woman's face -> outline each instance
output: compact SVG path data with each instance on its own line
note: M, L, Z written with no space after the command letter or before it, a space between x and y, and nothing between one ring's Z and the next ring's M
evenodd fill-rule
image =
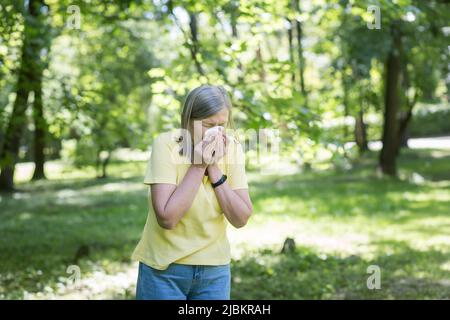
M224 107L222 110L211 116L207 118L201 120L193 121L192 123L194 127L193 135L194 141L198 141L200 140L204 137L206 130L215 126L222 126L225 130L227 125L229 113L228 109ZM197 135L198 135L201 134L201 136L199 140L195 139Z
M207 118L202 120L202 137L206 136L205 135L206 130L215 126L221 126L225 129L227 124L229 113L228 109L227 108L223 108L222 110L215 114Z

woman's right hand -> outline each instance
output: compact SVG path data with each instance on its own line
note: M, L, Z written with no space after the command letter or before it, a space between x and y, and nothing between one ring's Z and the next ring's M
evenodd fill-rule
M200 166L206 168L206 167L214 162L215 149L216 149L215 137L216 136L212 135L205 138L196 145L195 144L194 151L194 165Z

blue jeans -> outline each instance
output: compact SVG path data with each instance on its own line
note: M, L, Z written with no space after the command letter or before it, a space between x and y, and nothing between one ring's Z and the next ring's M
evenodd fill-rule
M209 266L203 265L185 265L172 263L166 270L159 270L152 268L141 262L140 261L136 291L136 300L230 300L230 284L231 278L230 265Z

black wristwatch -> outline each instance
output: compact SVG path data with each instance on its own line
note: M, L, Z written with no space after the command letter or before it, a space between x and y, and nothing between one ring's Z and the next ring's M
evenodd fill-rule
M216 182L211 184L213 188L215 188L219 186L224 183L227 179L227 177L224 173L221 178Z

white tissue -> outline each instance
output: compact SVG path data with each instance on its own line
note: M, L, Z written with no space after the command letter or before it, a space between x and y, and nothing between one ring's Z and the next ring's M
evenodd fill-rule
M224 128L221 126L217 126L210 128L206 130L205 134L205 138L209 136L217 134L224 131Z

